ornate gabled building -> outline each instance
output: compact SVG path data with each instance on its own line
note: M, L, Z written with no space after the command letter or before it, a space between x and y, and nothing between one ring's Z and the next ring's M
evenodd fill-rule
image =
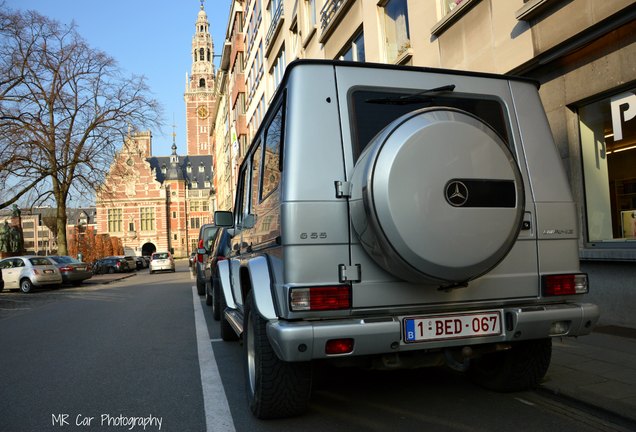
M106 180L96 195L97 232L121 238L126 255L148 255L156 250L171 250L175 256L187 256L196 246L200 226L211 221L215 205L210 138L212 113L216 106L213 44L206 12L202 4L197 16L195 34L192 41L192 73L188 79L184 97L186 108L186 155L177 155L176 137L173 133L172 153L168 156L153 156L152 151L152 135L150 131L131 133L113 162Z

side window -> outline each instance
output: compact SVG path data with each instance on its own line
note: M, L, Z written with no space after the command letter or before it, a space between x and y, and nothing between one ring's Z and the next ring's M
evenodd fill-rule
M250 212L254 207L255 205L259 203L260 199L259 190L259 182L261 170L262 160L262 146L259 142L252 156L252 170L251 193L251 203Z
M280 157L283 138L283 106L282 104L266 130L265 143L265 149L264 164L262 186L262 198L265 199L278 187L280 180Z
M247 212L249 201L249 185L248 166L244 165L240 173L239 183L236 200L236 208L235 212L237 225L242 226L242 221L244 216Z

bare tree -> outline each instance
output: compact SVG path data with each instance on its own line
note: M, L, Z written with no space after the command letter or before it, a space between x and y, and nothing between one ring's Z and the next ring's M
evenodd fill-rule
M79 195L91 194L103 180L118 148L130 133L131 125L142 129L160 127L161 107L151 95L143 76L125 77L113 58L101 51L89 47L78 33L75 24L63 25L33 11L15 12L0 6L0 188L11 193L0 197L0 209L10 205L29 193L32 207L53 199L57 209L57 224L58 254L67 253L66 230L66 204L72 190Z

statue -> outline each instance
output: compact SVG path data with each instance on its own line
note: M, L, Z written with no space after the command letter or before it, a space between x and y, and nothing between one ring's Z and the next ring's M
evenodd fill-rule
M0 252L8 252L9 250L9 226L7 221L5 221L4 226L3 224L0 228Z
M20 217L21 213L21 211L18 207L17 204L13 204L12 209L12 216L15 217Z
M22 251L22 235L19 229L15 227L11 227L9 234L9 251L11 252L18 253Z

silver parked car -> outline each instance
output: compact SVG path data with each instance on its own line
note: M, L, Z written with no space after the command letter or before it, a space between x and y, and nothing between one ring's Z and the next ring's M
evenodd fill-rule
M62 276L59 270L53 262L48 257L34 256L19 256L15 257L6 258L0 261L0 268L5 289L19 289L25 293L29 292L35 287L54 286L60 286L62 283Z
M224 340L243 339L248 397L251 412L260 419L301 414L307 407L311 392L312 360L374 368L420 367L444 364L467 373L478 383L494 390L511 391L532 388L543 378L551 359L551 338L589 334L600 316L597 306L585 301L588 285L587 275L579 271L577 214L565 173L538 95L538 83L526 79L490 74L350 62L305 60L291 63L239 169L234 212L215 212L215 224L232 230L230 257L216 263L221 290L221 335Z
M157 271L167 270L170 271L175 272L175 263L171 253L168 251L164 251L160 252L156 252L151 255L151 259L149 265L149 273L151 274Z

